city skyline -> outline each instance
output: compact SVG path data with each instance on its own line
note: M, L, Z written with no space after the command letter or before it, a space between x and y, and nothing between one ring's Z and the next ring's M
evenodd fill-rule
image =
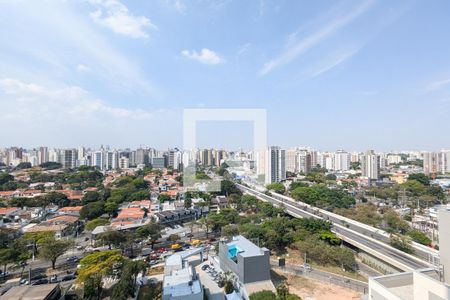
M1 145L52 145L64 147L83 144L110 144L119 147L126 145L138 146L142 141L163 148L182 145L182 112L184 108L267 108L268 144L291 147L298 143L310 145L317 149L412 149L435 150L448 147L441 134L450 129L446 118L449 112L450 74L450 45L445 38L450 26L446 13L450 4L444 1L434 2L432 6L425 2L344 1L322 3L259 1L240 3L229 1L155 1L150 3L91 0L79 2L60 1L24 3L20 1L0 1L0 104L0 126L7 129L0 132ZM230 136L237 145L244 145L248 140L248 133ZM212 130L205 129L205 140L213 139L219 126L211 126Z

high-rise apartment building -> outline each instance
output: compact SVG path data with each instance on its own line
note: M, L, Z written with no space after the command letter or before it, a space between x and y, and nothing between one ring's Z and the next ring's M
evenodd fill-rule
M140 148L136 150L135 163L136 165L140 165L142 164L147 165L149 162L149 150Z
M379 177L379 156L372 150L370 150L365 153L361 158L361 164L362 176L366 177L372 180L377 180Z
M280 147L273 146L266 149L265 160L265 184L269 184L282 181L286 179L285 156L285 150L280 149Z
M425 152L423 155L423 165L424 173L427 175L439 173L441 173L441 169L440 162L439 153L435 152Z
M427 152L423 153L423 167L425 175L436 174L441 174L450 173L450 150L442 150L439 152Z
M339 150L334 153L334 165L333 169L336 171L346 171L350 169L350 153L347 152L343 150Z
M296 149L289 149L285 151L286 159L286 164L285 162L286 167L286 171L294 173L297 173L298 171L298 150Z
M91 166L98 167L96 168L103 169L104 163L104 159L105 161L103 151L96 151L92 153L91 162Z
M199 163L204 166L212 166L214 163L213 154L213 150L211 149L203 149L199 151Z
M49 155L48 148L46 147L39 147L38 152L38 163L39 165L49 161Z
M128 169L129 167L129 158L122 156L121 158L120 156L119 163L119 168L122 169Z
M76 166L77 154L77 150L75 149L62 149L60 153L60 163L62 164L63 168L75 168Z
M312 157L311 153L306 150L300 150L297 157L298 165L298 172L305 174L307 174L311 172L312 165Z

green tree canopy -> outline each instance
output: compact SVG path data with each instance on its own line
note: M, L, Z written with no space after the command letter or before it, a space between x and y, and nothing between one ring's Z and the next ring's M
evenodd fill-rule
M72 240L57 240L53 238L46 238L40 245L39 252L39 256L40 256L45 259L50 261L52 265L52 268L55 269L55 265L57 258L64 254L66 251L70 249L74 243Z
M408 176L408 180L413 180L417 181L426 186L428 186L430 184L430 180L431 180L429 177L422 173L417 173L415 174L411 174Z
M279 183L273 183L268 185L265 187L269 190L272 190L277 193L282 194L284 194L286 190L285 186L283 184Z

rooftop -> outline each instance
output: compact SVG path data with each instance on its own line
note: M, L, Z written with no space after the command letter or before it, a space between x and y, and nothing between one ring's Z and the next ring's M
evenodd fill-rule
M243 257L248 257L264 255L264 250L266 250L266 248L261 248L256 245L244 237L240 235L239 235L232 238L232 241L228 242L227 244L229 251L229 256L230 254L230 249L235 249L237 250L232 250L233 257L237 255L238 253Z
M39 300L48 299L46 298L56 290L60 286L57 284L45 284L43 285L34 285L36 286L30 285L16 286L12 288L2 296L0 296L0 300Z

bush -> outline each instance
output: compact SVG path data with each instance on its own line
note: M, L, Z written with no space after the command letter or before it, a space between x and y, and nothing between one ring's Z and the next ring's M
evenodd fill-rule
M97 226L103 226L109 224L109 221L106 219L102 218L98 218L87 222L86 227L85 225L86 230L90 231L94 230Z
M265 187L269 190L272 190L277 193L282 194L284 194L286 190L284 185L280 183L273 183L268 185Z
M403 236L391 235L390 242L391 246L402 251L410 254L414 253L414 250L412 246L411 245L411 239L407 237Z
M250 295L249 299L252 300L276 300L276 294L271 291L264 290L264 291L257 292Z
M424 233L417 230L412 230L407 233L409 237L411 237L413 241L414 241L423 245L430 245L432 241L431 240L428 236L424 234Z

